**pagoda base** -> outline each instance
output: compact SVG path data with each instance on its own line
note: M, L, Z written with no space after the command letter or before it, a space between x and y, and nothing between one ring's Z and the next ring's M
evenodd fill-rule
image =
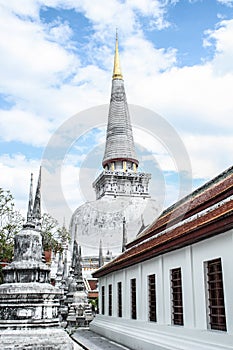
M0 331L0 338L1 350L13 350L15 349L20 350L62 350L73 350L73 344L67 333L61 328L52 329L51 327L46 329L24 329L16 330L8 329Z

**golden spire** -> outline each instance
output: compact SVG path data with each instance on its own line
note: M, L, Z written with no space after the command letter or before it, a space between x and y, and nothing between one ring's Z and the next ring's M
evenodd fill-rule
M119 56L118 45L118 34L116 30L116 37L115 54L114 60L113 77L112 75L113 80L116 79L123 79L123 76L121 72Z

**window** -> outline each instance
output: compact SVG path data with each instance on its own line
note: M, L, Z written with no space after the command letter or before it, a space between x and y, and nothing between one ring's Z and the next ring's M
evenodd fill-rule
M111 283L108 287L108 300L109 298L108 303L108 312L109 316L112 316L112 285Z
M136 301L136 279L134 278L135 279L131 279L131 317L132 319L136 319L137 318Z
M219 258L206 262L207 272L207 288L208 296L209 320L210 328L215 330L227 331L226 324L224 297L223 283L222 274L222 268L221 259Z
M118 317L122 317L122 283L120 282L119 281L117 285L118 297Z
M153 321L155 322L157 321L156 310L156 283L155 274L153 274L148 276L148 293L149 311L149 321Z
M102 286L102 308L101 312L104 316L105 312L105 288L106 287Z
M184 324L183 319L183 310L182 289L182 283L181 268L171 269L171 286L172 306L172 323L175 325L182 325Z

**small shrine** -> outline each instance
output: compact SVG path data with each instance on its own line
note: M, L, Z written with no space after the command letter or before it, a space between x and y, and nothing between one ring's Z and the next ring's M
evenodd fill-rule
M72 259L71 266L67 277L67 258L65 254L65 256L63 273L61 278L61 264L58 265L57 278L56 284L63 290L64 296L61 300L60 312L62 319L62 321L66 323L66 327L70 328L74 327L83 326L88 326L93 319L93 314L90 306L88 302L88 294L86 289L82 272L82 265L81 248L82 247L78 246L76 239L74 242Z

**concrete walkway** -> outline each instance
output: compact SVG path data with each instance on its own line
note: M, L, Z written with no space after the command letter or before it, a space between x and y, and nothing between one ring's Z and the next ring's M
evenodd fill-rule
M72 334L71 338L83 349L88 350L130 350L130 349L122 345L118 344L115 342L89 330L88 328L79 328L76 332Z
M77 343L73 340L74 350L83 350L83 347L82 347Z

